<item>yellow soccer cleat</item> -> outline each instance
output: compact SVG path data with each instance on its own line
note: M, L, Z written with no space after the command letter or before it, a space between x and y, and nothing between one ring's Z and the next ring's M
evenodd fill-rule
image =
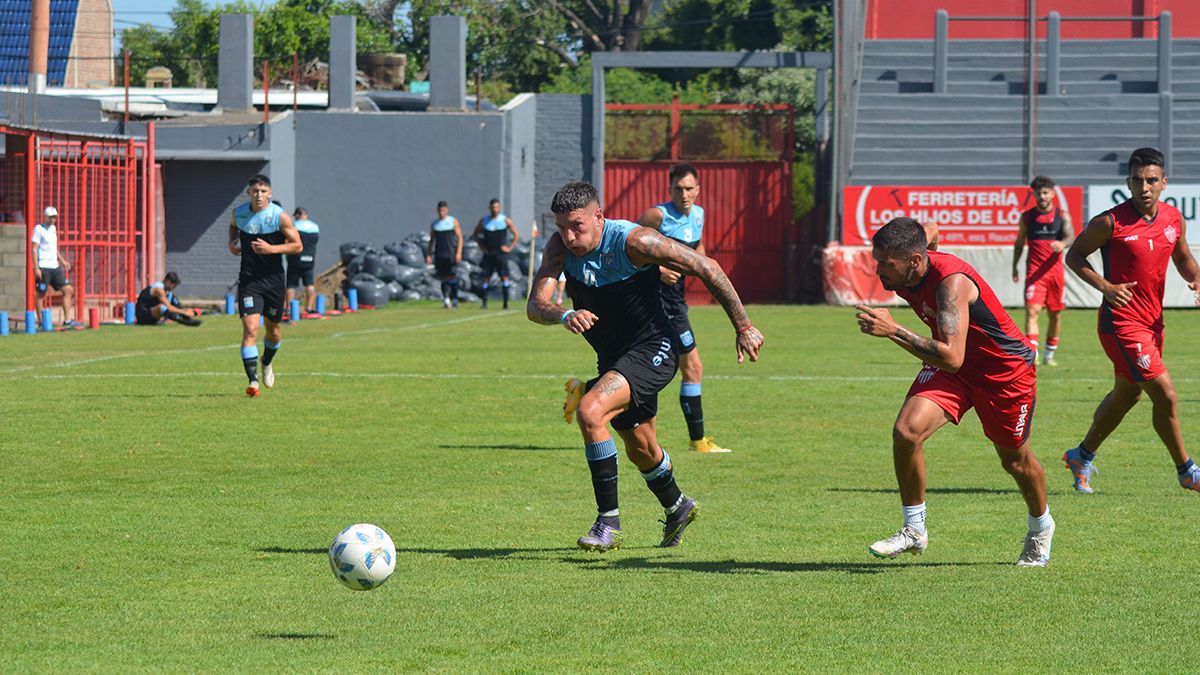
M690 450L705 453L715 454L732 452L732 450L718 446L710 437L706 436L701 439L692 441L689 445Z
M565 423L570 424L574 421L574 415L584 394L584 383L580 380L576 378L570 378L565 384L566 398L563 405L563 417Z

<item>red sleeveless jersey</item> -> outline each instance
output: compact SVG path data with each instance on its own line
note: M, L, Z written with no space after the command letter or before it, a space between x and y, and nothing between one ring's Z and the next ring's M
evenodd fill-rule
M1109 240L1101 249L1104 267L1104 278L1113 283L1138 282L1131 290L1132 298L1126 306L1117 308L1104 301L1100 308L1100 332L1111 333L1122 327L1143 327L1157 330L1162 328L1162 299L1164 294L1166 270L1177 241L1183 231L1183 221L1180 212L1173 206L1159 201L1156 217L1146 221L1129 200L1105 212L1113 221L1113 233Z
M1053 250L1052 243L1063 239L1064 222L1058 207L1052 207L1051 212L1041 213L1036 206L1023 213L1028 248L1026 285L1030 285L1049 275L1063 277L1062 253Z
M957 274L965 275L978 289L978 298L969 305L969 320L964 361L957 374L977 386L989 383L1005 384L1027 374L1035 362L1035 350L1005 310L991 288L973 268L961 259L951 254L929 251L929 271L917 286L900 289L897 294L907 302L930 329L935 339L942 339L937 324L936 288L948 277Z

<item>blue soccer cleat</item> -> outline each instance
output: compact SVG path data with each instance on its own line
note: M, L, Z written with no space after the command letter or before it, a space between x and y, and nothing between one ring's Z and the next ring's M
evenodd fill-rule
M598 519L586 534L578 539L577 544L583 550L603 552L620 548L623 542L623 535L621 530L613 527Z
M681 543L684 530L698 517L698 502L684 495L680 504L674 512L666 515L665 519L661 521L664 525L664 531L662 540L659 546L664 548L677 546Z
M1066 451L1062 457L1064 464L1071 472L1074 478L1073 488L1079 493L1090 494L1093 490L1090 485L1090 478L1092 474L1099 474L1098 470L1091 461L1087 461L1082 458L1080 448L1076 447Z
M1196 491L1200 491L1200 466L1193 465L1189 471L1183 474L1178 477L1180 485L1185 489Z

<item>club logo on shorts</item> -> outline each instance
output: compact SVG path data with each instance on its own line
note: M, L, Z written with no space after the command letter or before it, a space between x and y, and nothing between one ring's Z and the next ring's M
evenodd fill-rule
M1140 354L1136 360L1136 364L1141 370L1146 371L1150 370L1151 366L1151 357L1147 354Z
M1173 225L1169 225L1163 229L1163 234L1169 244L1174 244L1178 237L1178 232Z
M936 367L929 365L924 365L918 375L916 379L919 384L925 384L935 375L938 369Z
M252 308L254 305L254 299L251 295L243 298L243 303L244 307L248 308Z
M1024 434L1026 426L1028 414L1028 404L1021 404L1016 426L1015 426L1013 434L1014 438L1021 438Z
M1028 286L1025 291L1026 301L1031 301L1034 297L1037 289L1033 286Z

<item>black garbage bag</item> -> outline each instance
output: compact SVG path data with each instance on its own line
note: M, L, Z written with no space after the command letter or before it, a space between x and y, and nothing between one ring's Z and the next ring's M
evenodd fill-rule
M346 265L346 274L347 278L351 278L362 273L363 273L365 255L359 255L345 263Z
M356 257L363 255L366 251L369 245L362 242L345 242L339 248L340 256L342 263L347 265Z
M423 264L421 267L399 266L397 270L396 280L407 288L411 288L416 285L423 283L426 277L426 273Z
M510 280L524 279L525 275L525 271L519 261L515 260L510 257L508 261L508 276Z
M473 240L468 240L463 243L462 256L463 259L478 265L482 261L483 255L482 250L477 242Z
M426 294L415 290L404 290L399 299L403 301L411 301L420 300L426 297Z
M363 273L355 276L351 280L350 287L356 289L358 294L358 301L360 305L368 305L378 307L386 305L390 298L390 293L386 283L372 275Z
M395 254L401 265L405 265L411 267L424 267L426 258L425 250L412 243L403 243Z
M368 267L367 271L373 274L385 282L397 279L403 267L394 255L390 254L385 254L378 257L378 271L371 271Z
M401 295L404 293L405 289L398 281L387 281L387 286L390 300L399 300Z

